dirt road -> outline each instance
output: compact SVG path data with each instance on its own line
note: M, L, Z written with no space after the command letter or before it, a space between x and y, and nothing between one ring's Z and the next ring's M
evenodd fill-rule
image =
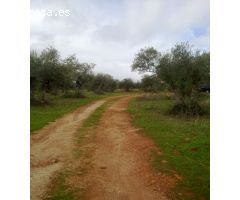
M83 186L85 193L84 195L86 200L167 200L165 194L174 183L176 181L162 174L156 172L152 169L150 157L151 151L158 151L152 140L149 139L140 134L141 130L133 126L131 118L126 109L131 98L130 96L126 96L117 99L104 113L96 129L94 129L94 138L90 144L95 147L90 156L91 167L83 177L72 177L72 180L68 180L69 183L73 183L72 187L79 185ZM74 133L81 124L96 108L104 103L104 101L99 101L89 106L80 109L58 120L42 130L31 138L31 200L40 200L52 176L68 161L73 162L71 151L74 145L73 141ZM78 160L76 164L82 166L84 161ZM89 147L89 144L82 144L82 149L85 145Z
M69 158L70 160L72 155L73 141L73 135L81 125L84 120L89 117L91 113L105 102L105 100L100 100L90 105L82 107L69 114L66 115L52 123L46 126L31 137L31 190L31 200L41 200L46 190L50 180L54 173L61 169L64 163L66 163Z
M105 112L97 129L96 140L96 149L93 156L92 165L93 167L87 176L88 184L89 186L86 193L86 199L97 200L163 200L167 199L164 193L168 187L168 184L172 184L171 180L161 174L156 174L151 167L151 163L149 159L151 150L157 150L152 141L144 137L137 132L141 131L132 125L130 116L126 110L128 103L131 97L124 97L116 102Z

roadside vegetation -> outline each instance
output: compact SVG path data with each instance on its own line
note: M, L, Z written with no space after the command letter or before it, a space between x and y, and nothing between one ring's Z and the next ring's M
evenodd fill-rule
M96 93L84 91L83 93L85 97L86 98L79 98L75 97L69 98L65 98L61 96L59 96L48 94L47 97L51 103L44 105L31 105L30 114L31 118L30 119L30 127L31 133L43 127L50 122L51 122L55 120L63 115L72 111L79 107L87 104L92 102L96 100L102 99L107 97L114 96L124 95L124 92L107 93L102 95L94 94Z
M206 91L210 92L210 57L210 53L196 50L188 43L181 43L175 45L169 52L158 52L155 48L151 47L141 49L136 55L131 66L133 71L137 71L140 73L148 72L148 75L143 76L141 84L143 90L149 94L138 98L130 103L128 111L132 114L135 125L142 128L145 135L152 138L162 153L154 153L153 158L153 164L155 168L163 173L170 174L177 177L178 181L172 192L173 198L185 200L188 199L209 199L210 189L210 119L209 114L210 95ZM204 85L209 87L205 92L200 91Z
M108 74L94 73L95 64L91 63L81 62L73 55L62 59L58 51L58 50L52 47L49 47L39 52L32 50L30 54L30 103L31 101L30 114L31 118L30 123L30 127L31 133L41 128L48 123L53 121L64 114L72 111L78 107L99 99L109 96L119 95L123 91L130 91L137 88L138 84L131 79L117 80Z
M155 143L159 148L162 154L153 153L153 166L162 173L166 173L175 176L178 180L177 184L172 192L175 198L184 200L189 199L209 199L210 187L210 138L209 131L210 126L209 111L209 94L202 94L200 101L202 108L206 110L205 115L190 118L188 117L169 115L169 111L173 106L175 102L173 96L162 92L161 95L157 94L146 95L132 101L129 106L129 111L133 117L133 121L135 125L142 128L145 135L153 139Z
M117 89L121 89L127 91L139 87L137 83L130 79L119 80L115 79L109 74L95 73L94 72L95 63L80 62L74 54L70 56L62 59L58 51L58 50L52 47L50 47L43 50L40 53L36 51L32 50L30 54L30 89L31 105L45 105L52 102L48 99L49 94L62 96L66 98L84 98L85 96L83 92L84 90L91 91L97 94L102 94L114 92Z
M140 50L136 55L131 66L133 71L138 71L139 73L143 73L147 72L152 73L153 77L144 78L143 82L145 86L145 90L147 89L146 84L152 83L151 88L154 88L155 83L158 79L160 83L159 86L165 85L167 90L174 93L175 103L170 111L174 114L179 114L179 113L190 116L200 115L204 113L199 103L200 97L199 95L201 86L210 84L210 53L196 50L188 43L181 43L175 45L170 51L166 52L158 52L155 48L151 47L145 48Z

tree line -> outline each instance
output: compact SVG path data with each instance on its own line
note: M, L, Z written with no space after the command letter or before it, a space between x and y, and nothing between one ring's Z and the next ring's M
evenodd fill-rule
M132 70L145 74L142 78L140 82L135 82L129 78L119 81L108 74L94 73L95 63L79 62L76 56L72 55L62 59L57 49L50 47L43 50L39 53L33 50L30 54L30 82L31 102L39 102L43 103L47 102L46 93L57 94L61 94L65 97L84 97L83 90L93 91L98 94L103 94L107 92L113 92L118 89L128 91L135 89L140 89L146 92L156 92L164 90L172 91L175 94L176 104L173 109L174 112L180 112L190 114L201 114L202 110L199 103L200 99L200 87L203 85L210 85L210 52L205 52L193 49L188 42L175 45L170 51L160 52L152 47L143 48L136 54L131 67ZM151 75L145 75L147 71Z
M95 64L93 63L79 62L76 56L72 55L62 59L57 49L52 47L48 47L39 53L33 50L30 53L30 90L31 102L45 103L48 101L45 94L49 93L57 95L57 94L61 94L65 97L84 97L82 90L92 91L98 94L103 94L106 92L113 92L117 89L121 89L127 91L139 87L139 83L135 83L132 79L127 78L121 81L113 78L111 75L101 73L95 74L94 71Z

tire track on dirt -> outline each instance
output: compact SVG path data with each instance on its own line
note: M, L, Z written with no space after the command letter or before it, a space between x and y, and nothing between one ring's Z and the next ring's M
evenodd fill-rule
M92 156L92 161L91 168L87 175L84 178L86 187L85 199L90 200L166 200L167 198L165 194L175 182L175 180L160 173L156 173L152 168L150 158L150 152L157 149L152 140L149 139L140 134L138 129L132 125L130 114L126 111L129 100L133 97L123 97L108 108L106 112L104 113L96 130L95 147L95 152Z
M73 138L74 133L81 127L83 121L89 117L96 109L106 102L106 100L100 100L89 105L81 107L73 112L62 117L51 123L40 130L35 134L31 136L31 170L30 174L31 178L31 186L30 190L31 194L31 200L38 200L42 199L49 183L51 179L58 170L60 170L64 163L71 159L72 153L72 149L74 145Z

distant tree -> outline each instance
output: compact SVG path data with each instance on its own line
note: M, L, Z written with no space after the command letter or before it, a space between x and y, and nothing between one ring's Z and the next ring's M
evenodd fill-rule
M137 89L141 89L141 81L136 81L138 82L134 82L134 84L133 88L139 90Z
M46 93L57 95L60 90L64 95L64 97L82 97L83 95L82 91L85 89L92 90L97 93L112 92L117 88L118 81L111 76L107 74L100 74L94 75L93 71L95 64L91 63L85 63L79 62L75 55L72 55L62 60L59 53L54 47L49 47L42 50L39 54L35 51L30 51L30 81L31 103L47 103ZM73 91L71 90L75 90L75 94L71 93L68 94L68 91ZM42 97L35 98L38 96L34 94L40 94Z
M144 76L141 81L141 88L146 92L156 92L162 90L164 87L164 83L162 83L160 79L156 76L158 75L144 75Z
M60 57L59 53L55 48L51 47L48 48L43 50L40 55L41 62L41 66L38 73L40 82L41 82L42 100L43 103L45 100L45 93L50 91L52 89L51 86L58 86L61 81L62 81L63 77L63 73L61 73Z
M108 84L107 91L110 92L114 92L117 88L118 81L117 80L112 78L112 75L111 78L108 79Z
M35 92L39 86L40 82L38 74L39 70L41 66L41 60L39 56L36 51L31 51L30 54L30 96L31 100L35 100Z
M93 69L95 65L96 64L90 63L91 64L87 63L81 63L77 65L76 78L76 82L77 96L81 96L82 94L79 92L85 87L86 87L88 82L90 81L93 74Z
M60 83L60 87L61 87L65 96L69 95L68 94L68 90L72 88L74 88L76 79L77 79L77 75L76 73L79 63L77 59L77 58L73 55L66 58L62 61L61 74L62 72L62 79Z
M97 74L94 78L94 79L92 83L92 89L95 93L102 94L105 92L113 92L116 88L117 84L116 80L113 79L113 77L107 74Z
M129 92L131 88L132 89L134 87L134 83L132 79L128 78L124 79L120 82L120 88L124 89L126 92Z

